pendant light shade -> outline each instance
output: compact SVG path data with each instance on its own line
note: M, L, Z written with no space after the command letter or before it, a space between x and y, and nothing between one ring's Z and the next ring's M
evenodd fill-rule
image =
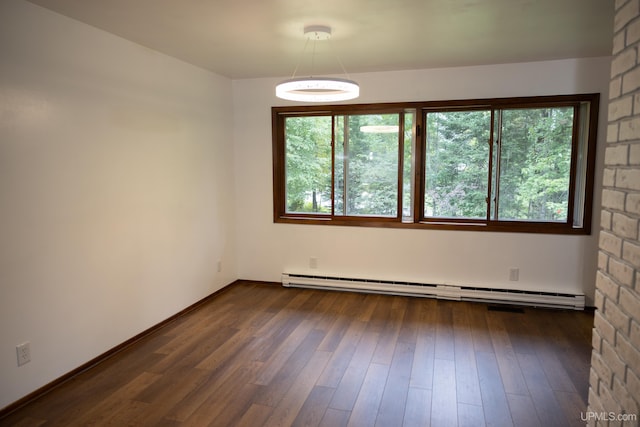
M280 83L276 87L276 97L283 99L304 102L333 102L353 99L359 97L359 85L355 82L349 79L336 78L330 77L318 77L296 78L295 75L298 68L297 66L291 78ZM328 40L331 35L331 28L326 26L315 25L305 27L304 33L307 38L307 44L309 40L316 42L322 40ZM346 76L346 72L342 63L338 60Z
M331 78L310 77L308 78L295 78L284 81L277 85L276 90L276 96L282 99L295 101L320 102L328 102L341 101L353 99L359 97L359 85L354 81L345 79Z

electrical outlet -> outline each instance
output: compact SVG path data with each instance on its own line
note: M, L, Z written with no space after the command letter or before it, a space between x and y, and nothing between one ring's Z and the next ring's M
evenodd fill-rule
M17 358L18 366L21 366L29 362L30 362L31 358L30 351L30 342L26 342L16 346Z
M217 272L221 272L222 270L222 263L219 259L216 264L216 266Z
M519 268L511 268L509 271L509 280L512 281L518 281L519 279Z
M318 259L315 257L311 257L309 260L309 267L312 269L317 269L318 265Z

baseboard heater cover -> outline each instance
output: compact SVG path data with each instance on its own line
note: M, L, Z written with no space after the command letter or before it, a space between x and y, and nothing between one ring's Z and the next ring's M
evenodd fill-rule
M585 304L584 294L575 294L492 288L435 284L428 284L412 282L339 277L288 273L282 273L282 285L286 287L294 287L372 293L438 298L439 299L458 300L522 305L580 310L584 310Z

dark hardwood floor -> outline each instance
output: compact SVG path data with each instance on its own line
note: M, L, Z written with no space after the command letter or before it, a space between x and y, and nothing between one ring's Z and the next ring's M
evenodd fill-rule
M586 411L593 316L588 312L524 308L522 312L493 310L486 304L405 297L282 288L278 285L240 281L201 306L1 420L1 426L312 426L515 426L584 426L580 415Z

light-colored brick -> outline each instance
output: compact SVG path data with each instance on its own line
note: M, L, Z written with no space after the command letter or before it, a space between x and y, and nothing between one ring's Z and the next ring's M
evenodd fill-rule
M607 230L611 230L612 226L612 213L608 211L602 211L600 224L602 229Z
M630 217L624 214L620 213L613 213L612 224L612 229L615 234L620 237L627 238L636 239L638 236L638 219Z
M640 95L639 93L635 93L634 96L634 103L633 108L634 114L636 114L640 113Z
M608 208L616 210L623 211L625 204L625 193L621 191L611 190L607 189L603 189L602 196L602 205L604 208Z
M598 395L598 389L600 388L600 384L591 383L588 400L589 404L589 408L591 411L599 413L604 411L604 409Z
M635 166L640 165L640 143L638 143L630 145L629 150L629 162L628 160L629 165L631 165Z
M598 269L602 270L603 271L607 271L608 265L609 255L604 252L600 251L598 251Z
M623 5L618 9L616 10L614 18L614 32L618 32L620 30L637 16L640 10L639 4L637 0L631 0Z
M622 76L622 95L627 94L636 91L640 86L640 68L636 68Z
M619 303L622 310L626 312L632 319L640 319L640 297L636 292L631 289L620 287L620 296ZM640 351L640 342L637 342L636 345L638 347L637 350ZM639 364L632 366L636 366L640 367L640 359L636 359ZM630 329L629 338L631 335L631 326Z
M599 308L594 315L594 328L598 331L601 338L606 341L613 346L615 345L616 333L615 327L604 317Z
M630 241L624 241L622 249L622 256L623 260L627 261L632 265L636 266L636 268L640 267L640 246L636 241L635 243Z
M640 190L640 169L618 169L616 176L616 187L621 188L635 190Z
M626 198L626 203L624 208L625 212L632 214L640 215L640 194L636 193L630 193Z
M634 274L634 270L626 263L619 261L615 258L610 258L609 262L608 271L610 276L616 281L621 284L626 286L631 287L633 283Z
M612 300L617 303L619 296L619 285L610 277L601 271L596 272L596 288L605 295L604 296ZM611 259L609 263L611 265Z
M592 346L593 350L597 353L601 353L601 343L602 339L598 332L596 328L595 327L592 331Z
M613 377L613 373L610 367L601 354L597 353L593 353L591 361L591 367L596 373L600 380L608 387L611 385Z
M591 365L590 368L589 375L590 379L589 383L594 385L598 383L599 379L598 373L595 370ZM593 353L592 356L593 358Z
M624 379L620 378L615 378L613 384L612 390L612 394L621 407L621 413L638 414L638 408L637 404L626 388L624 383Z
M624 117L630 117L633 112L633 96L625 96L625 97L612 100L609 104L609 121L612 122L620 119ZM633 48L633 64L636 60L636 52ZM634 65L631 63L630 67Z
M640 379L638 378L638 374L628 367L626 375L626 382L627 388L629 392L632 396L636 396L636 399L640 399ZM640 413L638 413L639 418L640 417Z
M620 357L623 362L628 366L640 366L640 351L635 347L623 336L619 336L616 343L616 352ZM624 377L621 378L624 379Z
M614 78L610 81L609 88L609 99L615 99L621 96L622 84L622 78L623 77L619 76L615 78Z
M614 256L619 257L621 256L622 244L622 240L618 237L611 233L604 231L600 231L599 241L600 249Z
M622 333L622 334L627 335L629 334L630 326L630 320L629 316L620 309L613 300L606 299L605 301L604 318L608 320L614 328ZM604 345L603 347L603 353L604 351Z
M625 427L622 425L622 421L618 420L615 417L614 419L606 421L605 420L605 424L603 424L603 427L605 426L608 427Z
M630 338L632 342L636 343L640 343L640 319L636 318L631 322L630 334ZM636 366L638 367L634 367L637 371L638 374L640 374L640 366ZM638 395L640 398L640 393Z
M624 379L625 370L627 365L622 361L611 344L609 344L606 340L602 340L602 359L607 365L613 373L613 375Z
M589 384L593 384L595 389L599 381L599 377L598 374L592 366L590 366L589 376L589 380L590 378Z
M609 387L600 387L599 392L600 399L603 405L608 411L617 413L621 413L621 407L619 403L615 399L612 395L611 388L614 384L610 384Z
M603 173L603 186L607 187L611 187L615 186L615 179L616 169L614 168L605 168L604 172Z
M614 76L623 74L627 71L631 69L636 65L637 59L637 52L635 47L630 47L617 54L613 59L611 65L611 75ZM609 120L616 120L615 118L611 119L611 103L609 106L610 111ZM631 107L630 100L629 101L629 108Z
M626 36L624 41L625 45L631 45L635 43L640 40L640 20L636 20L629 24L626 30ZM618 34L614 39L614 45L616 42L616 38L618 38Z
M608 145L605 150L605 166L628 165L628 160L629 146L626 144L621 144L619 145L616 144L612 145Z
M640 343L640 319L636 318L634 318L631 322L631 331L629 334L629 338L630 336L632 342ZM638 374L640 374L640 366L636 366L637 370L638 370ZM636 293L638 292L637 290Z
M605 140L609 143L617 143L619 140L619 124L617 123L610 123L607 128L607 140Z
M604 308L604 298L605 298L604 294L600 290L596 288L594 295L594 306L599 310L603 310Z
M635 413L625 412L625 416L634 417L632 418L625 418L622 423L622 427L638 427L638 422L640 414L640 413L636 412Z
M619 126L619 136L618 134L619 141L629 141L636 140L640 138L640 117L634 116L634 118L620 121Z

